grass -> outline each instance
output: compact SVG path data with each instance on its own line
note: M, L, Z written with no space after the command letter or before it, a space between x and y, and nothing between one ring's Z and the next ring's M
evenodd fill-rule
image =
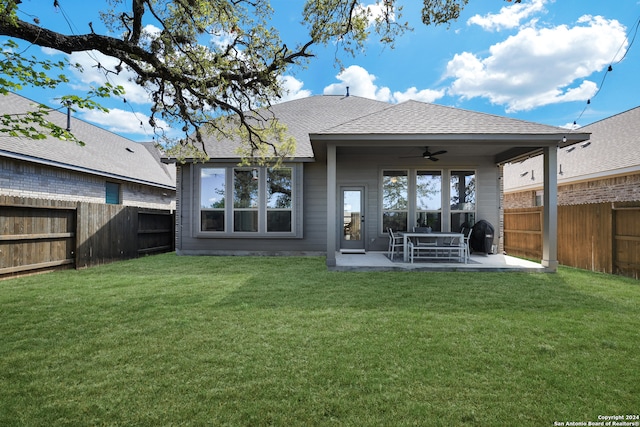
M182 257L166 254L79 271L67 271L0 282L0 425L39 426L111 425L115 426L202 425L321 425L540 426L569 421L598 421L598 415L637 414L640 410L640 338L640 284L635 280L565 268L554 274L478 273L328 273L321 258L262 258Z

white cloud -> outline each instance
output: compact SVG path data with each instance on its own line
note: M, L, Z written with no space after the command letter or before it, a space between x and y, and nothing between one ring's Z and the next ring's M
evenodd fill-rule
M575 123L576 122L569 122L571 123L567 123L564 125L560 125L559 127L571 130L576 130L582 127L580 125Z
M149 24L144 27L142 32L142 36L147 38L151 40L155 39L161 35L162 29L156 26Z
M533 26L521 29L518 33L490 47L488 56L483 58L468 52L458 54L448 63L445 77L454 79L447 93L467 99L477 97L487 98L494 104L505 105L508 112L528 110L541 106L561 102L587 100L597 92L597 84L584 79L620 59L627 47L625 29L617 20L608 20L601 17L583 16L573 28L563 25L559 27L538 29Z
M386 102L403 102L409 99L413 99L425 102L432 102L444 96L445 90L432 90L428 89L422 90L412 87L403 92L393 92L387 87L380 87L374 84L376 77L361 66L353 65L348 67L336 76L340 83L335 83L325 87L323 93L326 95L346 95L346 87L349 87L349 93L352 95L373 99Z
M291 76L284 76L279 79L284 91L282 98L277 102L283 102L308 97L312 95L312 93L310 90L302 89L304 83Z
M144 88L134 82L135 74L127 70L124 64L122 70L119 74L108 73L108 80L102 67L114 71L120 60L107 56L97 51L88 51L69 54L69 61L73 64L79 63L83 68L82 72L74 68L71 69L75 79L80 83L71 86L75 89L80 90L87 90L89 86L93 86L102 85L108 81L115 86L120 85L124 87L125 91L125 99L129 102L140 104L146 104L150 103L149 97Z
M94 123L105 129L118 134L129 134L145 136L149 137L153 135L153 131L150 125L148 124L149 116L141 113L135 113L115 108L106 113L98 110L83 110L79 112L81 119L87 121ZM159 118L154 119L158 125L167 131L171 130L168 124Z
M368 5L364 4L360 4L356 7L361 11L366 12L369 24L373 26L377 19L383 19L385 15L386 9L383 3L373 3ZM392 21L395 20L395 13L391 12L389 17Z
M381 89L373 83L376 78L374 75L368 73L366 69L356 65L351 65L341 72L335 77L342 83L335 83L325 87L323 93L326 95L346 95L346 87L349 87L350 94L372 99L376 99L384 101L389 101L390 92L387 87Z
M393 98L396 102L400 103L409 100L415 100L428 103L432 103L446 95L445 89L439 90L426 89L418 91L416 87L412 87L404 92L397 92L397 91L393 93Z
M526 20L534 14L544 11L544 5L550 0L534 0L529 3L516 3L501 8L499 14L488 14L483 16L477 15L470 18L467 22L468 25L479 25L484 29L490 31L499 31L502 29L512 29L518 27L522 21Z

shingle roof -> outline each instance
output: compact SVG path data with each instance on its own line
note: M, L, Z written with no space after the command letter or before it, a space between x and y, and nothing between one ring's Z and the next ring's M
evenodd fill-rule
M394 104L353 96L313 96L271 106L271 114L287 125L289 134L295 138L297 143L295 158L314 158L311 142L313 138L363 137L365 141L367 135L383 135L391 138L406 135L412 137L454 135L466 141L500 137L509 143L518 140L534 140L559 138L566 133L566 129L488 114L414 101L409 101L399 104ZM237 152L238 142L231 140L219 140L212 136L205 139L205 149L211 159L238 158Z
M78 119L71 118L71 131L80 140L84 142L85 146L51 137L41 140L34 140L26 138L13 137L0 133L0 156L11 157L68 169L170 189L175 189L175 166L160 163L158 155L152 152L147 146L130 140ZM0 114L17 114L32 110L37 103L16 94L10 93L4 96L0 95ZM47 119L64 128L67 124L67 115L58 111L51 111Z
M321 134L433 134L431 135L452 134L468 135L475 134L520 134L524 135L543 134L557 134L564 131L556 127L467 110L410 100L390 107L382 111L363 116L351 121L344 121L339 125L329 129L325 129Z
M296 150L295 157L302 158L310 158L314 157L309 135L335 126L346 121L350 121L362 116L388 108L391 104L355 96L313 96L272 105L271 109L273 116L277 117L281 123L286 124L288 133L296 139ZM233 141L225 140L218 140L214 137L210 137L205 140L205 147L209 156L213 158L230 158L237 157L236 150L237 145Z
M591 137L587 143L576 144L558 151L558 163L562 170L562 174L558 176L559 183L595 178L610 175L640 171L640 107L629 110L580 128L580 132L591 132ZM514 165L508 165L505 169L505 190L512 190L528 187L538 187L542 185L542 160L539 156ZM530 172L525 176L519 177L525 171ZM534 180L530 178L533 170Z

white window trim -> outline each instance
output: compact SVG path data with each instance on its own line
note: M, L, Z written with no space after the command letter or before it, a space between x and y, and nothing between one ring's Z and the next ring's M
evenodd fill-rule
M267 167L240 167L236 164L222 163L208 163L193 166L193 206L194 210L193 219L193 233L195 237L204 238L259 239L282 238L303 238L303 163L285 163L282 167L291 169L292 181L292 205L291 209L292 215L292 228L290 232L267 232L267 211L284 210L286 209L267 209ZM233 176L233 170L259 169L258 231L250 232L234 231L234 211L253 210L233 207L233 193L234 189ZM201 185L201 172L203 168L212 168L225 169L225 206L224 210L225 222L224 231L201 231L201 209L200 205Z
M441 195L442 199L442 209L438 211L419 211L422 212L436 212L441 213L441 232L451 232L451 214L459 212L469 213L473 212L477 220L478 204L479 197L478 192L478 186L479 180L477 168L459 167L434 168L422 167L415 167L411 168L397 167L390 166L379 169L379 216L378 220L381 228L383 228L383 214L386 211L383 206L383 185L384 173L388 171L408 171L408 226L411 230L417 222L417 205L416 201L417 181L417 172L420 171L426 172L431 171L441 173L442 183ZM473 172L476 180L476 201L474 210L459 211L450 209L451 193L450 189L451 175L451 171L466 171ZM380 237L386 236L386 230L378 230Z
M470 210L450 209L451 199L450 193L448 197L449 202L447 205L449 212L448 217L449 227L450 230L451 226L451 216L456 213L473 213L475 219L477 222L478 200L479 200L478 195L478 173L477 169L473 168L448 168L449 179L448 180L449 186L448 190L451 191L451 172L473 172L475 180L475 196L474 209ZM471 224L469 226L471 227L475 224Z

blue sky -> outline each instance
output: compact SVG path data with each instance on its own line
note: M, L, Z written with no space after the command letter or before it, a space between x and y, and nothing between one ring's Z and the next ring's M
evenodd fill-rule
M286 99L325 94L344 94L349 85L350 94L395 103L412 99L558 126L585 125L640 105L640 40L633 40L640 18L640 0L524 0L519 5L500 0L471 0L459 20L449 26L425 27L420 21L421 0L405 0L404 19L415 29L396 41L394 50L373 40L368 42L366 51L355 57L339 53L345 69L340 70L335 63L336 46L314 49L315 56L306 67L284 78L289 92ZM121 76L110 81L125 86L127 103L114 99L103 104L112 110L108 115L95 112L77 112L78 117L137 141L152 140L152 130L146 123L150 105L144 92ZM87 31L90 20L97 29L100 21L96 11L107 2L59 0L61 8L43 7L41 0L23 0L24 10L40 19L43 24L67 33L81 34ZM84 64L85 72L80 74L69 72L72 82L53 91L27 88L19 93L34 100L55 106L55 97L101 82L103 78L95 66L97 60L106 65L110 60L95 53L72 54L71 61ZM300 24L301 0L272 0L276 15L273 24L280 32L284 42L291 46L306 41L305 30ZM30 47L27 53L55 58L54 51Z

